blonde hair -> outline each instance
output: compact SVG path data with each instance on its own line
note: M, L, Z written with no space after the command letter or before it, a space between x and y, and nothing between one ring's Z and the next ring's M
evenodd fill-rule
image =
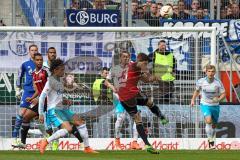
M213 65L208 64L205 68L206 72L211 69L215 69L213 70L216 71L216 67Z

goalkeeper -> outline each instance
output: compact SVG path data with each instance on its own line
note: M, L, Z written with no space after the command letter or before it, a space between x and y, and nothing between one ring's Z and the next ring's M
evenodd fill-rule
M28 110L32 110L33 112L37 112L37 110L33 110L37 108L35 107L30 107L32 101L34 96L35 91L34 91L32 79L32 74L35 68L35 65L33 60L34 58L34 54L37 53L38 53L38 49L37 45L33 44L29 46L29 51L30 59L26 61L23 63L22 64L18 72L18 78L16 84L17 88L16 89L16 97L19 99L21 99L20 104L20 109L18 114L16 117L16 119L14 127L12 134L12 137L16 139L14 141L12 145L14 147L15 147L19 144L18 143L17 139L19 135L19 131L22 125L23 120L23 116L26 112ZM23 86L23 92L22 90L22 81L25 76L25 81ZM29 124L25 124L23 125L28 125L29 127ZM28 99L32 99L31 101Z
M207 76L198 80L196 85L196 89L193 94L191 101L191 106L194 106L196 97L199 96L199 95L201 91L201 99L200 104L201 110L204 116L206 125L205 130L208 138L209 148L210 149L215 149L216 130L215 130L217 122L218 122L219 114L220 111L219 102L225 98L225 90L221 81L218 79L214 77L216 71L215 66L211 65L207 65L206 68L206 74Z

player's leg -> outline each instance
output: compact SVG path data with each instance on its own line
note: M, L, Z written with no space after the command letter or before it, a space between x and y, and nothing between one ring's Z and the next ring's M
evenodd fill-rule
M84 145L84 152L87 153L98 153L98 152L93 150L90 146L89 143L89 136L85 121L78 116L78 115L74 113L69 110L68 112L67 110L67 118L68 116L71 120L72 118L73 125L75 125L78 130L78 133L79 131L81 137L82 137Z
M212 142L210 143L211 145L211 149L215 149L216 137L216 124L217 126L219 116L220 108L219 106L211 106L210 109L212 117L211 116L212 120L212 129L213 131L211 136L212 138Z
M38 111L37 110L38 106L34 106L33 108L29 109L27 109L23 116L23 121L21 129L21 141L20 145L23 147L25 147L26 143L26 140L29 128L30 128L30 121L35 117L38 115ZM21 146L19 146L20 148Z
M136 126L136 124L134 121L133 126L133 141L131 143L131 149L137 150L141 149L141 148L137 142L138 138L138 134Z
M137 104L140 105L144 106L144 105L148 107L152 113L156 115L156 116L160 118L160 122L164 125L168 123L169 122L168 120L162 113L157 105L155 105L151 99L152 98L148 98L139 94L137 98Z
M49 137L46 139L44 139L40 141L40 145L39 149L41 154L43 154L48 144L55 140L60 138L66 136L67 134L72 132L72 127L69 122L62 122L64 121L57 116L56 115L55 109L51 109L53 110L49 110L47 115L50 121L54 126L55 127L62 128L58 130Z
M26 110L30 105L30 103L26 101L27 96L28 97L30 97L35 93L31 92L24 91L23 94L22 99L21 97L20 108L19 113L16 117L14 128L12 133L12 137L15 138L17 138L19 135L19 131L21 127L23 119L23 115L26 111Z
M213 136L214 132L212 125L213 127L212 114L210 110L209 106L205 105L202 105L201 103L200 107L202 112L204 116L206 127L205 125L205 130L208 140L209 145L209 149L214 149L214 140Z
M120 135L120 131L124 120L126 116L125 112L121 112L117 113L117 119L115 123L115 149L117 150L121 150Z
M149 142L147 138L147 134L145 133L144 128L142 122L141 114L138 112L137 108L136 104L137 106L137 101L134 97L133 99L131 99L127 101L121 102L121 103L125 109L133 119L136 124L136 127L139 135L142 139L145 144L146 148L147 151L154 154L158 154L159 152L152 148L152 147Z

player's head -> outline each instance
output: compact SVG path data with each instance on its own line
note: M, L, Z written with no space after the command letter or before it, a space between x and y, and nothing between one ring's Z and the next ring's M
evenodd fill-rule
M207 65L206 68L206 72L207 76L209 79L213 79L216 71L216 69L214 65Z
M66 85L71 86L73 85L74 81L74 74L67 74L65 78L66 84Z
M109 74L109 69L107 67L103 67L101 71L101 75L103 78L107 78L108 72Z
M130 59L130 53L127 51L124 51L120 52L120 64L125 65L129 63Z
M33 44L29 46L29 53L31 58L34 59L34 54L37 53L38 53L38 49L37 45Z
M64 62L60 59L56 59L52 61L50 67L50 71L52 74L53 75L57 77L63 77L64 75Z
M160 40L158 43L158 47L159 51L164 52L165 52L166 48L166 44L165 40Z
M40 69L41 67L42 69L43 62L43 58L41 54L39 53L35 53L34 56L34 61L36 68Z
M47 52L48 60L51 61L56 59L56 49L53 47L49 47L51 48L48 48Z
M147 67L149 60L148 56L144 53L139 53L137 56L137 66L141 68L144 67L144 68Z

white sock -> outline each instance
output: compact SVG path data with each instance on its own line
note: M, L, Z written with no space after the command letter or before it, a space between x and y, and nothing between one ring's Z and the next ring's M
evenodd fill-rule
M58 139L67 135L68 133L67 129L62 129L58 130L54 133L48 138L47 139L48 143L52 142L54 140Z
M115 123L115 138L120 138L120 130L123 122L125 118L125 113L123 112L124 113L120 113L117 115L117 119Z
M138 133L136 127L136 123L134 121L133 128L133 140L136 141L138 140Z
M77 128L80 134L80 135L83 139L84 147L89 147L89 138L88 131L86 127L86 124L84 124L77 127Z
M215 143L216 137L216 129L215 128L211 129L213 130L212 137L212 138Z
M205 129L207 136L209 141L213 141L213 131L212 124L206 124Z

